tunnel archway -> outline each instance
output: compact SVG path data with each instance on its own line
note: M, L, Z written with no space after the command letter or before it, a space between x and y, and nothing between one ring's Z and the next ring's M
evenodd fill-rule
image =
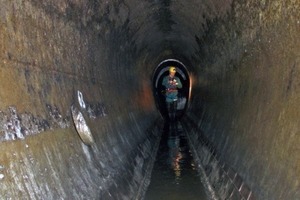
M177 118L179 119L183 116L185 112L188 107L189 100L191 92L191 83L189 73L186 66L180 61L175 59L166 59L159 63L157 67L155 69L153 73L152 80L152 88L156 106L159 111L164 118L167 119L168 113L166 107L164 93L164 87L162 84L163 77L167 76L169 72L169 66L175 66L177 69L176 75L180 80L182 83L182 88L178 90L178 97L177 114Z

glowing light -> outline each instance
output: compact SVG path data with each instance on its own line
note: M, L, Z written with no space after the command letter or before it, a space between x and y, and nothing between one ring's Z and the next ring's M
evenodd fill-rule
M189 76L190 80L189 91L189 101L191 98L192 90L193 82L194 78L193 80L193 76L191 73Z

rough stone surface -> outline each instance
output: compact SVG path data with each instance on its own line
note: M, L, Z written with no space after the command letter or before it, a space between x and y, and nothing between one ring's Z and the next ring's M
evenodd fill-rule
M195 63L199 68L198 88L194 92L195 96L192 111L199 119L199 123L203 131L221 155L220 159L233 167L249 185L255 195L260 199L300 199L299 186L299 168L300 164L297 158L299 151L298 144L300 140L299 135L300 126L299 119L299 77L300 40L298 36L300 29L300 5L298 1L234 1L232 9L225 18L216 20L208 25L207 33L199 41L199 54Z
M1 139L0 170L1 189L0 196L7 199L132 199L141 194L147 183L147 174L154 159L155 144L159 139L158 125L154 125L154 119L158 117L151 94L151 79L142 82L136 78L139 72L135 72L137 62L135 45L129 38L128 22L129 14L128 6L121 2L54 1L17 1L2 1L0 9L0 108ZM77 134L71 115L71 105L81 108L77 93L80 91L86 107L81 110L95 142L89 146L83 144Z

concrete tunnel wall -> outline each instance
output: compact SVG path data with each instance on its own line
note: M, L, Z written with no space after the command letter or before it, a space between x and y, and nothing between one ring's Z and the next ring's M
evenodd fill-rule
M132 199L140 197L151 167L159 138L159 128L155 121L159 117L151 92L151 73L163 59L172 58L182 61L191 73L193 85L191 105L187 112L187 119L192 120L196 127L188 127L192 137L199 138L197 134L205 137L213 148L219 163L225 163L241 177L258 199L296 199L300 197L299 190L300 164L297 156L299 152L299 73L300 43L298 34L300 30L300 2L277 0L271 1L250 0L246 1L170 1L56 1L46 0L40 1L2 0L0 10L0 59L0 76L1 143L0 168L1 196L5 198L50 199L64 198L83 199ZM72 119L71 106L82 113L93 136L94 143L86 146L78 136ZM78 94L82 94L85 106L79 105Z

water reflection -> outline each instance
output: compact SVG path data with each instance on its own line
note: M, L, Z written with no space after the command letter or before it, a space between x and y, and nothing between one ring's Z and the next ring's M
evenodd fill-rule
M170 124L166 123L165 126L157 156L152 173L151 182L145 196L145 200L158 200L156 199L170 200L183 199L188 200L203 199L207 199L204 189L194 165L193 158L189 149L185 133L183 131L180 122L174 122Z
M181 179L180 178L181 172L181 168L180 163L182 158L183 158L182 154L180 150L180 142L179 133L177 128L177 123L172 123L173 125L170 129L167 142L169 149L169 156L168 158L169 164L174 171L176 179L177 180Z

